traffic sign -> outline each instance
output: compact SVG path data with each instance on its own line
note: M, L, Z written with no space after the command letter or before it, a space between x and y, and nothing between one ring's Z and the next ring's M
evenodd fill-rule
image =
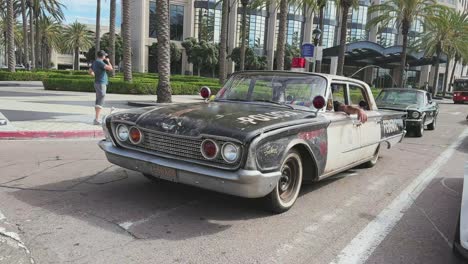
M314 57L314 53L315 47L312 43L304 43L301 48L301 53L302 57L307 58L307 57L311 58Z

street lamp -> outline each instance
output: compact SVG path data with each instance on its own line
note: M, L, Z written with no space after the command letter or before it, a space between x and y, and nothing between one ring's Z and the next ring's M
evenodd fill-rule
M313 41L314 45L315 46L317 47L319 43L322 32L317 26L313 31L312 33L313 37Z
M242 24L241 41L240 60L240 69L238 70L243 71L245 68L245 52L246 46L245 48L246 36L246 16L247 6L250 2L250 0L241 0L242 8L243 6L242 13Z

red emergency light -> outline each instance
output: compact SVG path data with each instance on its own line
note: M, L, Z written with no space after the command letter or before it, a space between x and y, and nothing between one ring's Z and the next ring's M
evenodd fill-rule
M305 68L306 61L305 58L299 57L295 57L297 58L293 58L292 61L291 68Z

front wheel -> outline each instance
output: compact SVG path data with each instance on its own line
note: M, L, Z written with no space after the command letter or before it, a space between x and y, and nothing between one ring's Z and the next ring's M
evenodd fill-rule
M282 213L290 209L294 204L297 199L301 187L302 181L302 176L303 170L301 158L298 152L294 150L290 150L287 154L283 162L280 170L281 172L281 176L276 186L272 192L264 198L267 208L271 211L275 213Z
M435 130L436 124L436 119L437 121L436 117L434 117L433 122L430 124L429 124L427 128L429 129L427 130Z
M424 119L419 125L414 128L414 133L416 137L422 137L424 133L424 121L425 123Z

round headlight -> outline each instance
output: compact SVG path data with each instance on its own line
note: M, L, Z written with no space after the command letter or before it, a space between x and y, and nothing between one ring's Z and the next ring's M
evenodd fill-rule
M203 141L201 145L201 152L204 158L211 160L216 158L218 155L219 149L218 145L215 141L208 139L207 139Z
M239 147L231 143L227 143L223 145L222 150L222 156L225 161L229 163L233 163L238 160L239 156Z
M117 138L121 141L126 141L129 137L129 131L127 126L122 124L121 124L117 126L116 130Z
M139 144L141 142L143 137L141 131L137 128L135 127L131 127L129 132L130 138L131 143L135 144Z
M414 111L413 113L412 111L411 117L414 118L419 118L420 114L419 112Z

